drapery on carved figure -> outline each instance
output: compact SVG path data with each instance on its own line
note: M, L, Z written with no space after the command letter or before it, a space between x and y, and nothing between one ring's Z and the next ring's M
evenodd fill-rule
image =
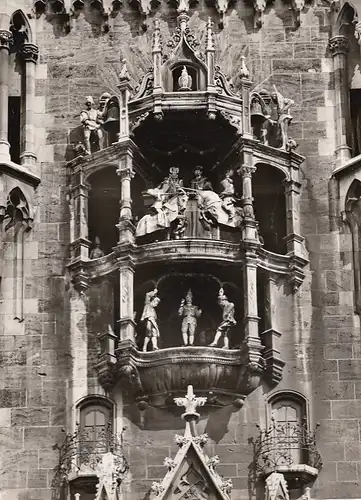
M155 310L159 303L160 299L157 294L158 294L158 290L156 288L152 291L146 293L144 307L141 319L145 324L146 334L143 345L143 352L147 352L147 346L151 340L153 349L154 350L158 350L158 337L160 336L159 329L157 321L157 314Z
M99 149L103 149L103 132L101 126L103 123L103 118L102 113L98 110L94 108L94 101L92 96L87 96L85 101L86 109L81 111L80 116L80 121L83 126L84 134L84 144L87 154L91 154L91 146L90 141L92 133L96 135L98 139Z
M139 237L164 229L170 229L169 238L177 239L181 238L186 228L187 219L183 216L187 205L188 196L183 188L183 182L178 176L179 169L175 167L171 167L169 171L169 176L165 178L158 187L147 190L147 194L154 198L154 202L151 208L151 214L148 214L141 218L137 225L136 232L136 236Z
M203 190L198 192L197 200L201 213L200 219L206 228L215 225L220 224L235 228L240 226L243 216L243 212L241 208L236 206L234 197L232 195L228 195L221 199L220 195L212 191Z
M230 329L237 324L237 323L234 317L235 311L235 307L233 303L229 301L227 297L224 293L223 287L219 291L218 299L218 303L221 307L223 311L222 316L222 321L218 327L213 341L210 345L212 347L216 347L221 337L223 336L224 345L223 346L224 350L229 348L229 343L228 334Z
M203 168L200 166L196 166L193 172L193 177L191 180L190 184L190 188L196 190L213 190L211 182L206 178L208 177L203 176Z
M179 90L191 90L192 86L192 78L188 73L186 66L183 66L183 68L181 72L181 74L178 80Z
M186 295L185 299L182 299L178 312L179 316L183 317L181 328L184 346L189 345L194 345L194 340L195 332L197 325L197 320L203 312L197 306L193 305L193 295L191 289L189 289Z
M286 98L279 92L275 86L273 86L274 91L271 93L270 100L268 107L268 112L266 116L265 127L266 132L265 135L265 144L284 149L286 149L288 138L288 127L293 118L290 114L290 109L294 102L293 100ZM281 146L275 144L281 142Z

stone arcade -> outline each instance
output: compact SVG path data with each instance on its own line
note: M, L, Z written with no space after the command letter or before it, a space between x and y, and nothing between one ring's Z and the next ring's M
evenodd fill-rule
M152 0L3 0L0 9L0 452L0 500L232 500L316 500L360 498L361 456L361 354L360 331L361 292L360 249L361 150L360 3L313 0L161 2Z

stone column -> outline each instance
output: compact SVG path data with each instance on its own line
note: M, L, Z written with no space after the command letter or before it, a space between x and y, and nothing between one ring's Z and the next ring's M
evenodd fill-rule
M256 167L249 164L243 164L238 171L242 178L242 204L244 216L243 227L242 241L251 244L258 244L257 225L255 220L253 203L252 182L252 174L256 171Z
M132 166L133 156L129 148L123 155L120 161L119 167L116 171L120 178L121 186L120 215L118 227L119 231L119 243L126 243L124 242L133 243L134 241L134 235L135 229L132 223L132 210L131 187L131 180L135 174Z
M12 33L8 30L0 30L0 108L0 159L4 161L10 161L10 146L8 142L8 93L9 63L9 54L10 44L12 40Z
M245 325L245 337L259 338L258 325L259 318L258 315L257 286L257 263L256 254L250 250L246 250L245 255L245 260L243 269L244 291L244 303Z
M286 201L286 222L287 234L286 238L287 248L287 252L296 255L303 256L303 249L302 244L304 239L300 234L300 210L299 205L301 184L295 180L284 181L284 185Z
M129 340L134 341L134 331L135 327L134 318L134 308L133 304L134 288L134 268L130 259L125 258L123 262L120 263L120 307L119 313L120 317L119 321L120 325L120 341Z
M35 104L35 75L36 63L38 59L38 55L39 51L36 45L29 43L25 43L22 48L21 52L25 65L25 102L23 107L25 116L24 125L24 131L23 150L21 154L21 163L27 165L32 164L36 162L36 145L34 116L36 107Z
M81 182L73 188L73 214L74 220L73 240L71 243L71 254L72 259L87 260L89 259L89 248L91 243L88 238L88 202L90 186L88 184Z
M350 118L349 95L349 91L347 71L347 55L349 47L348 39L343 35L338 35L331 38L329 42L329 49L333 59L335 98L335 113L336 135L336 167L340 165L351 157L351 150L349 146L350 142Z

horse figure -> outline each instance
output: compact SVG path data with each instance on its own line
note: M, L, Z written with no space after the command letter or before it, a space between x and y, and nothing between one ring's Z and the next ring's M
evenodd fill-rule
M148 193L155 197L155 202L152 207L154 213L143 216L139 221L136 228L136 237L141 237L156 231L165 230L169 230L167 234L167 239L173 238L178 239L184 231L186 222L184 216L184 212L187 206L188 198L189 198L187 194L183 189L179 189L176 194L171 195L155 192L155 189L149 189ZM161 199L160 197L168 198L167 201Z
M205 191L199 190L197 196L198 205L201 211L201 217L205 223L211 225L220 224L232 227L239 227L243 217L242 209L235 206L234 200L233 196L225 196L222 200L218 194L212 191L204 190Z

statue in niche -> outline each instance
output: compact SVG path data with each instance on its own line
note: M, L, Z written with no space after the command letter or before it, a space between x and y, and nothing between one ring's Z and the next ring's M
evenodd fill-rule
M235 311L235 307L233 303L229 301L227 297L224 293L223 287L219 291L218 299L218 303L222 309L222 321L218 327L213 341L210 345L212 347L216 347L221 337L223 337L223 343L224 341L223 349L229 349L229 343L228 334L231 328L237 324L237 323L234 317Z
M190 188L196 190L213 190L211 182L203 175L203 168L200 166L196 166L193 172L193 177L191 180L190 184Z
M104 253L102 249L101 251L100 245L100 241L99 237L96 237L94 243L94 248L91 250L90 255L90 259L96 259L104 256Z
M285 149L288 141L288 127L293 118L290 114L290 107L294 104L293 100L286 98L279 92L275 86L273 86L274 90L271 94L268 106L268 112L265 123L265 144L283 149Z
M183 66L183 68L181 72L181 74L178 80L179 90L191 90L192 86L192 78L188 73L186 66Z
M183 317L181 328L182 335L183 339L183 345L185 346L194 344L194 340L195 332L197 325L197 320L200 316L202 314L202 310L193 304L193 295L191 289L189 289L186 295L185 299L183 298L180 305L178 312L179 316Z
M156 308L160 302L160 298L158 296L158 291L156 288L152 291L146 293L145 302L143 312L141 318L145 325L146 333L143 345L143 352L147 352L147 346L151 340L153 350L158 350L158 337L160 336L159 329L157 321L157 317Z
M188 196L183 188L183 182L178 176L179 169L176 167L171 167L169 171L169 176L165 178L159 186L155 188L148 189L146 193L154 198L154 202L151 207L151 213L146 215L139 220L136 230L136 236L139 237L164 229L170 229L168 237L174 239L180 239L183 235L186 228L187 221L184 215L187 206Z
M197 197L199 207L201 211L201 221L205 228L220 224L232 227L239 227L243 218L243 212L242 208L237 206L235 196L234 198L235 190L234 183L232 177L234 173L232 169L228 169L223 180L221 181L222 191L220 195L210 190L199 191Z
M83 126L84 134L84 143L85 149L87 154L91 154L91 136L96 134L98 141L99 149L103 149L103 132L101 127L103 123L103 117L101 111L94 108L94 101L92 96L87 96L85 101L86 109L81 111L80 116L80 121Z

